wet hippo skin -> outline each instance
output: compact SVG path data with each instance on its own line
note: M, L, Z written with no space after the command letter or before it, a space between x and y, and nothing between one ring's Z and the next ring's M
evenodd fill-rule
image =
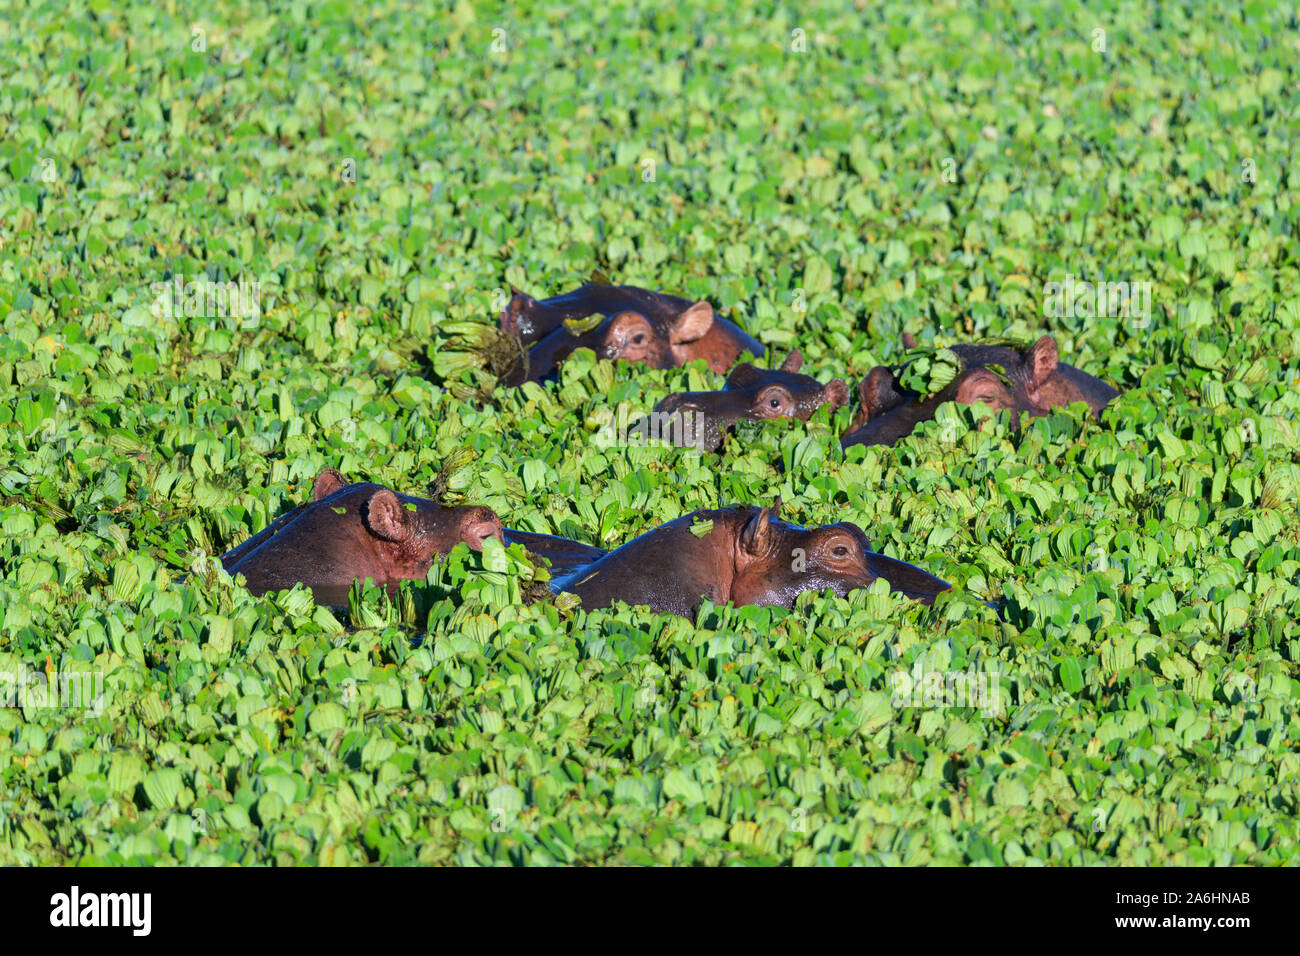
M616 601L648 606L652 611L692 616L704 598L719 603L792 606L799 593L829 589L840 595L872 584L879 576L888 580L892 589L929 604L950 585L920 568L871 552L869 541L859 527L847 521L808 530L779 520L780 501L770 508L747 506L716 510L701 510L669 522L643 534L582 569L553 582L554 590L579 595L584 609L606 608ZM712 528L700 537L691 526L712 521Z

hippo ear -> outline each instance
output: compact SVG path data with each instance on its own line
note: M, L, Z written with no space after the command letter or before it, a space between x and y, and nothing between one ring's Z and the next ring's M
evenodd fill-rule
M760 380L761 374L751 363L743 362L733 367L728 374L723 389L741 389L753 384Z
M798 350L792 350L787 356L781 365L779 370L783 372L794 373L798 373L802 367L803 359L801 352Z
M1028 388L1032 391L1040 388L1055 371L1059 360L1058 347L1053 337L1045 334L1030 348L1024 359L1024 364L1027 371Z
M346 487L347 483L340 473L336 469L328 468L321 471L315 479L313 485L313 501L319 501Z
M860 384L859 391L862 408L862 417L864 421L874 418L898 404L899 391L893 373L885 366L875 366Z
M696 341L705 335L713 325L715 318L713 307L705 300L696 302L673 319L669 337L672 344L677 345Z
M824 386L822 390L822 399L824 403L831 405L832 409L837 409L847 404L849 400L849 393L847 385L842 379L836 378Z
M401 542L411 535L410 515L391 489L381 488L373 493L367 503L366 523L371 532L382 539L394 542Z
M772 519L778 517L782 502L779 496L771 507L761 509L759 513L748 520L741 532L740 542L743 550L752 555L761 555L767 551L770 543L771 536L770 523Z
M537 301L513 286L510 286L512 297L501 314L500 319L500 328L507 333L518 335L519 317L537 305Z

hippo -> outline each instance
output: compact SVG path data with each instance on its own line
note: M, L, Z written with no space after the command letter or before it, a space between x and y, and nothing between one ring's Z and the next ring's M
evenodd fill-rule
M389 587L404 579L423 580L435 558L448 552L460 541L479 551L487 538L494 537L506 544L519 543L536 558L546 558L553 574L569 573L605 555L608 551L556 536L503 528L495 512L483 506L446 507L426 499L400 494L375 483L348 483L338 471L327 468L314 479L312 501L293 510L227 553L220 560L230 575L243 574L249 590L256 594L306 584L319 603L343 607L353 581L368 578Z
M799 373L803 360L800 352L792 351L779 368L771 370L757 368L749 363L741 363L730 372L722 389L710 392L688 392L669 395L656 406L651 421L652 429L662 425L673 416L680 416L676 435L703 450L718 451L728 431L740 420L758 421L775 418L796 418L806 422L819 407L829 404L833 410L848 403L848 387L842 379L835 379L824 386L814 378Z
M692 616L705 598L717 604L792 606L800 592L830 589L842 596L852 589L866 587L883 576L894 590L930 605L949 584L919 568L872 552L867 537L858 526L847 521L808 530L779 520L780 499L769 507L742 506L728 509L696 511L648 531L589 565L552 582L553 591L578 595L585 609L607 608L615 601L648 606L653 612Z
M249 590L256 594L290 588L301 582L311 590L318 604L345 605L352 582L370 577L378 584L392 587L404 579L423 580L436 557L445 554L462 541L479 551L487 537L503 538L504 531L496 514L489 508L478 506L445 507L428 500L401 494L376 483L349 483L334 469L325 469L314 479L312 501L291 511L222 557L222 564L231 575L242 574Z
M926 397L904 388L890 370L880 365L873 369L859 386L861 406L842 442L842 446L891 444L910 434L918 423L933 419L938 407L949 400L965 404L982 403L995 410L1007 409L1018 426L1022 414L1033 417L1047 414L1049 409L1085 401L1095 418L1120 392L1103 381L1060 361L1055 338L1046 334L1026 349L1001 345L955 345L950 347L962 362L962 371L943 389Z
M517 290L500 317L502 330L518 337L527 346L527 361L504 378L509 385L549 378L562 360L578 348L590 348L602 359L644 363L653 368L674 368L696 359L704 359L712 370L724 375L742 354L762 357L765 348L736 324L715 315L711 304L629 286L616 286L591 281L575 291L539 301Z

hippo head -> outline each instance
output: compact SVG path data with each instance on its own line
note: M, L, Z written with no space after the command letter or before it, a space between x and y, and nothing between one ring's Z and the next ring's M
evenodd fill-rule
M872 552L868 538L858 525L845 521L808 530L779 520L780 499L771 508L753 509L738 535L735 550L736 569L729 596L734 604L780 605L791 608L800 592L830 589L841 597L854 589L867 587L883 576L894 590L929 603L950 585L917 567Z
M498 518L491 509L484 507L445 507L396 493L387 488L380 488L369 495L361 509L363 523L374 539L387 545L395 567L405 557L426 571L436 555L446 553L462 541L475 550L482 550L484 541L490 537L502 538L502 529Z
M677 367L697 357L698 343L712 330L716 318L712 307L707 301L697 301L681 312L667 315L647 315L638 311L623 311L606 318L590 331L578 336L574 347L590 347L602 359L643 363L653 368L663 369Z
M950 348L962 362L962 369L944 389L928 397L905 389L889 369L879 366L873 369L859 386L861 405L845 444L888 444L910 433L918 422L932 419L939 405L951 400L968 405L982 403L995 411L1007 410L1016 424L1022 415L1039 416L1047 414L1050 409L1084 401L1096 416L1119 392L1103 382L1059 361L1058 347L1052 336L1044 335L1028 348L1021 349L998 345L957 345Z
M337 471L328 468L316 477L313 487L313 500L327 506L338 496L346 512L352 503L358 508L361 524L378 550L394 569L412 569L414 573L395 573L393 577L424 577L436 556L449 552L457 543L463 542L480 552L487 537L503 538L503 531L499 518L492 509L481 506L446 507L425 499L399 494L381 485L349 485ZM352 517L346 513L339 518L346 523ZM348 494L353 488L364 491L360 494Z
M824 386L812 377L798 373L803 363L801 353L793 350L778 369L765 370L743 362L731 371L722 389L710 392L691 392L669 395L656 406L653 420L662 423L669 416L681 416L683 434L690 433L701 450L719 450L728 430L741 420L758 421L775 418L796 418L806 422L821 405L829 404L833 410L847 403L849 390L843 380L835 379Z
M319 603L342 604L353 581L371 578L384 585L406 579L423 579L437 556L448 553L460 541L479 551L487 537L504 538L500 521L491 509L479 506L443 507L432 501L397 493L384 486L371 483L349 483L336 471L329 468L318 475L313 485L313 501L297 508L222 557L222 563L231 574L242 573L253 593L289 588L300 582L312 589Z

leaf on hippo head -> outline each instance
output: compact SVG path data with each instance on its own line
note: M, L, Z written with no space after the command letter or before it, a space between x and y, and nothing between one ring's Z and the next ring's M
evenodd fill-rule
M576 337L583 335L597 328L605 318L603 314L597 313L587 317L566 319L563 324L565 329L572 335Z
M711 532L714 524L712 520L693 522L690 528L690 532L698 538L702 538Z
M936 352L931 369L930 380L930 394L940 392L951 383L962 370L962 360L950 349L945 348Z
M1001 364L991 363L983 367L998 377L1001 382L1008 388L1012 388L1013 384L1005 369Z
M332 507L331 509L335 514L342 515L346 515L347 511L347 507Z
M899 383L904 389L924 393L928 390L929 373L932 362L929 354L920 354L910 360L902 369L898 377Z
M962 361L950 348L940 349L918 349L899 375L899 382L904 390L913 391L925 396L939 393L951 383L963 369Z

